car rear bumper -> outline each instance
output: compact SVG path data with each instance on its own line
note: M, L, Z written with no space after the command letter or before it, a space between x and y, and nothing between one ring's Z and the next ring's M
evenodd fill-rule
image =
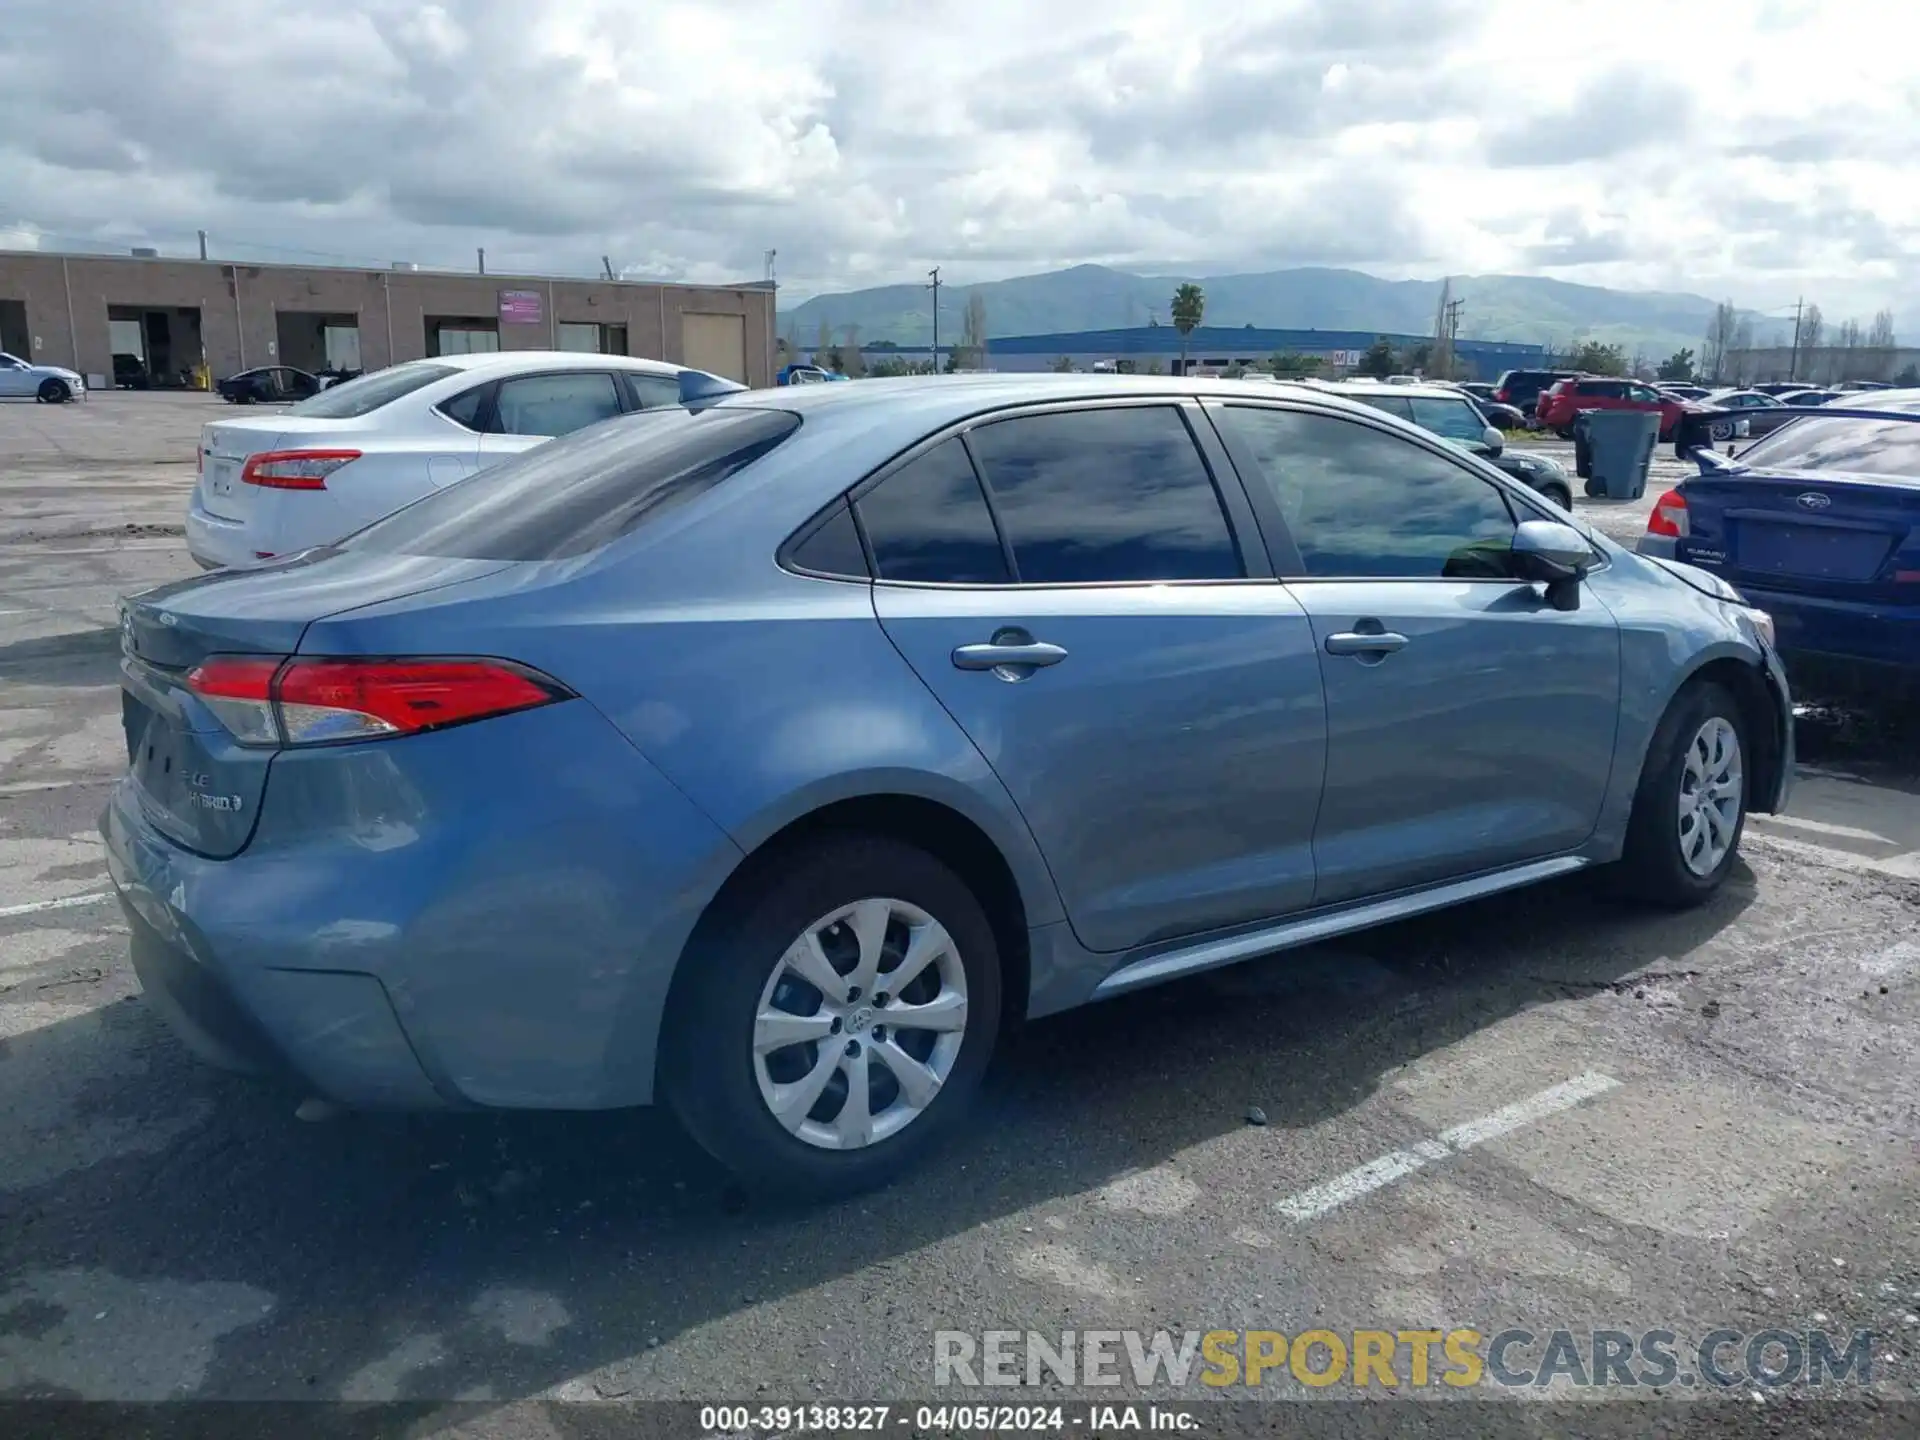
M1920 604L1901 606L1809 596L1736 582L1749 603L1773 616L1778 646L1790 655L1801 654L1920 671Z
M192 559L204 569L228 568L260 564L246 522L213 515L204 506L197 491L190 501L184 526L188 550Z
M239 855L218 861L180 847L155 828L131 777L116 785L100 821L110 877L129 919L131 959L152 1006L192 1051L223 1069L290 1076L316 1094L355 1108L598 1108L650 1102L659 1025L677 959L706 904L739 859L739 850L585 701L572 701L428 735L275 755L252 841Z

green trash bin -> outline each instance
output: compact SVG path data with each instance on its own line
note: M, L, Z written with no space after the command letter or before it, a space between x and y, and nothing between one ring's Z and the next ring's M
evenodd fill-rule
M1591 472L1588 493L1614 499L1637 499L1644 495L1661 419L1659 412L1593 410L1582 415Z

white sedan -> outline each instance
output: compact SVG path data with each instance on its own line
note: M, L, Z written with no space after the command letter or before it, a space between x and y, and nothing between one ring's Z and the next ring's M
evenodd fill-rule
M0 351L0 397L30 397L44 403L63 403L72 399L85 399L87 391L81 374L64 367L35 364Z
M676 405L683 367L645 359L572 352L522 351L451 356L404 362L335 386L287 408L208 424L203 430L198 452L199 478L186 518L186 539L192 557L205 568L244 567L336 541L406 504L557 436L624 413Z

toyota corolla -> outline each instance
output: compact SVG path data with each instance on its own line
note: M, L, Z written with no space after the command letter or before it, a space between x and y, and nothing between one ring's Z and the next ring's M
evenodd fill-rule
M919 378L715 395L689 382L677 407L599 424L430 496L334 545L278 564L175 582L125 602L122 673L128 766L102 822L146 997L202 1056L236 1069L273 1070L346 1107L596 1108L666 1101L703 1145L759 1189L836 1194L883 1180L958 1128L1006 1025L1300 944L1591 868L1653 904L1697 904L1728 876L1748 813L1778 808L1792 767L1788 696L1767 618L1714 576L1627 552L1480 459L1394 418L1312 387L1068 375Z

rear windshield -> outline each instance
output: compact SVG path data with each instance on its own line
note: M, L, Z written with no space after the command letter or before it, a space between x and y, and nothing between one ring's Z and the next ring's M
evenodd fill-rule
M1740 464L1758 468L1814 470L1920 479L1920 416L1910 420L1866 420L1854 418L1806 418L1793 421L1741 452Z
M572 557L596 549L714 486L773 450L800 426L800 417L787 411L723 407L697 411L665 409L622 416L579 431L441 490L347 538L344 548L447 557L527 561Z
M289 407L287 414L317 418L354 418L366 415L409 393L460 372L454 367L426 362L406 362L327 388Z

